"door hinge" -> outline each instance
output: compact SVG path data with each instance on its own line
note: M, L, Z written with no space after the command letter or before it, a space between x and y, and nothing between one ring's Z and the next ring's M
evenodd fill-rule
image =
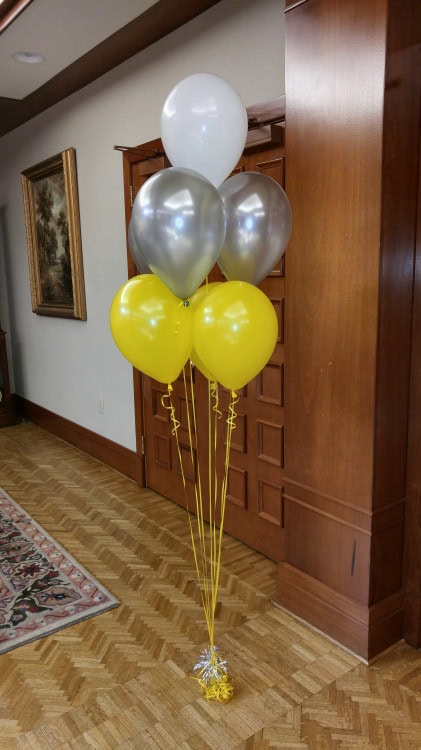
M145 455L145 440L143 434L141 437L141 454L144 455Z
M132 185L130 185L130 203L131 207L133 207L135 195L134 192L134 186Z

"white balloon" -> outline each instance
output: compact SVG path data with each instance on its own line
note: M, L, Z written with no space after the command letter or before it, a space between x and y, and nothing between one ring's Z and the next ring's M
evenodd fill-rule
M173 166L191 169L203 175L217 188L222 183L235 167L243 151L246 142L248 125L247 112L237 92L224 79L212 74L195 74L184 79L175 86L165 101L161 116L161 138L168 158Z

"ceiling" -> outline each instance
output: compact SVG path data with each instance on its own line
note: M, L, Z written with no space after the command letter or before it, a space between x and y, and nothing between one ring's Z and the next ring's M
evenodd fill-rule
M222 0L127 0L0 0L0 136L4 135L61 100L72 94ZM19 62L12 56L16 53L39 53L44 59L39 63Z

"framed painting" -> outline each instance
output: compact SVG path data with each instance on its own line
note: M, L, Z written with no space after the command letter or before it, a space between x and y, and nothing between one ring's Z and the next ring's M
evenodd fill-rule
M26 170L21 173L28 251L30 283L33 312L42 315L86 320L86 310L77 182L75 148L70 148Z

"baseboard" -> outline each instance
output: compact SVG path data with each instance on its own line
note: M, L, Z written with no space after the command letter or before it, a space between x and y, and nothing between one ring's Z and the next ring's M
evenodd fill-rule
M281 606L310 624L364 660L369 661L402 638L403 608L403 595L401 591L369 607L350 599L308 575L286 563L279 563L276 601Z
M17 415L32 422L98 460L136 482L137 458L136 453L98 434L48 410L14 393L13 398L14 407Z

